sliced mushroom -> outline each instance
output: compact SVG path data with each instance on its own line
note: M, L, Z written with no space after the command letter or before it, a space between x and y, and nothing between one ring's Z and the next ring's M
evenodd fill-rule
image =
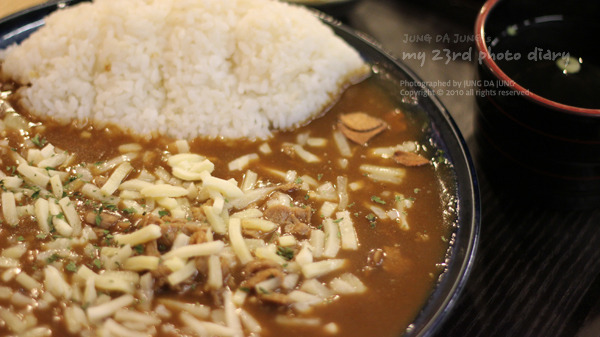
M369 115L361 112L357 112L355 113L341 115L337 125L338 129L350 140L360 145L366 145L368 141L380 133L386 130L388 127L387 123L381 119Z
M415 153L402 151L398 150L399 151L395 151L392 158L397 163L406 166L412 166L410 167L426 165L430 163L430 161L424 157L420 155Z
M353 113L345 114L340 116L340 120L344 126L354 131L363 132L371 131L377 129L386 124L384 121L378 118L374 117L362 112L357 112Z

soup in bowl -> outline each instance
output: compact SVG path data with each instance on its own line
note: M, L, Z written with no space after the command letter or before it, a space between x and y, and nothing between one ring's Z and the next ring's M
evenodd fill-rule
M478 72L481 95L477 96L478 111L476 132L481 148L482 161L501 183L497 185L509 186L518 193L546 205L579 208L595 207L599 200L598 162L596 158L599 150L598 127L600 104L596 91L599 86L600 70L598 57L591 43L600 31L593 14L598 6L591 3L579 3L564 7L558 2L550 2L541 6L533 2L501 1L487 1L476 22L476 41L479 54Z

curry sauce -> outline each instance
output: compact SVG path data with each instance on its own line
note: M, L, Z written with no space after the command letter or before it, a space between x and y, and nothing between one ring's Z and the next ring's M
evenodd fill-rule
M385 93L376 76L348 88L331 110L294 131L278 131L268 140L253 140L145 138L130 134L114 126L98 127L80 120L67 125L37 119L20 110L12 97L16 113L5 106L3 113L0 176L3 192L0 232L0 333L62 336L131 333L161 336L198 335L202 329L216 335L283 336L396 336L410 325L432 291L443 269L454 220L454 182L449 164L429 138L429 122L424 114L402 107ZM341 117L358 111L381 121L379 132L362 145L339 132ZM52 167L42 167L51 182L40 187L25 174L45 160L64 153L64 161ZM187 168L212 164L210 171L195 179L179 173L176 159L189 160ZM50 200L46 232L37 216L40 199ZM421 157L418 165L406 165L393 160L398 151ZM340 265L312 275L309 268L321 260ZM123 286L102 285L108 274L124 278ZM50 144L54 155L41 160L35 156ZM11 200L18 211L13 224L7 214ZM119 177L115 192L102 194L94 189L104 190ZM56 274L65 284L58 290L49 278ZM7 116L23 120L25 128L15 128L19 123L7 123ZM211 181L230 185L212 190L205 186ZM198 249L192 257L181 253L188 245ZM249 201L241 201L254 190L264 193ZM68 219L66 209L75 209L78 220ZM165 196L154 196L152 190L160 185ZM56 213L51 203L65 200ZM108 303L118 306L99 315ZM241 232L242 241L232 235L233 230ZM200 249L215 249L203 256ZM134 261L153 261L142 266ZM340 138L350 152L345 154ZM81 317L80 323L67 316Z

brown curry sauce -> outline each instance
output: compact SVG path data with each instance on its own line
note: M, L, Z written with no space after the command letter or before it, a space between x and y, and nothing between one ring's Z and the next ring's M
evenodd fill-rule
M327 113L294 131L278 132L267 142L273 152L252 163L251 169L263 179L281 180L267 169L296 170L300 176L305 174L323 181L335 182L337 175L346 175L349 182L364 181L364 186L359 192L351 192L349 210L354 216L354 224L360 244L358 251L341 251L339 255L352 261L348 269L360 278L368 288L366 294L339 296L326 305L316 307L310 316L324 317L325 322L337 322L340 336L396 336L411 323L433 289L443 268L452 228L448 213L452 209L446 188L453 185L452 177L444 173L435 162L436 151L429 142L425 127L428 122L423 116L403 111L377 84L377 79L369 79L347 89L340 99ZM19 149L23 140L37 134L57 147L76 154L80 162L97 163L119 155L118 145L135 142L141 144L145 150L157 155L146 162L139 158L131 162L137 171L148 165L161 165L169 169L160 159L163 152L169 150L173 140L164 138L140 139L112 127L105 128L62 126L46 121L34 127L29 135L10 131L7 136L11 148ZM400 166L391 159L375 158L367 154L370 148L392 146L405 141L417 141L421 146L420 153L433 163L406 168L406 176L399 186L369 180L356 168L366 160L375 165ZM348 169L341 170L337 162L339 153L331 137L340 115L360 111L384 120L389 128L370 140L366 146L352 144L354 155L348 159ZM196 139L190 142L192 152L204 155L215 164L215 176L242 181L244 171L229 172L227 163L243 154L257 152L262 141ZM243 307L261 323L263 328L262 336L300 336L315 335L315 328L280 326L272 320L275 313L292 312L287 308L248 300ZM403 230L393 221L368 218L371 212L364 204L393 203L393 193L400 193L415 200L407 215L410 230ZM311 148L311 152L322 158L321 163L309 164L282 151L282 144L295 142L297 134L310 132L310 136L328 138L328 144L321 148ZM0 247L7 247L22 239L31 243L30 249L36 249L37 229L35 221L31 219L14 228L5 227L0 230ZM46 310L37 314L39 324L49 324L56 336L68 335L61 324L60 311ZM206 295L194 296L192 292L181 295L165 292L157 296L176 297L192 303L210 303ZM375 266L369 265L369 260L377 250L383 251L383 262ZM14 164L8 155L2 155L2 168L6 174ZM303 205L318 209L311 199L305 199L301 195L293 200L303 200ZM3 285L12 287L17 291L23 291L16 282L11 281ZM313 225L322 222L317 213L312 216ZM0 300L0 306L11 307L7 300ZM22 260L33 259L31 254L25 254ZM390 196L382 196L382 191L392 191ZM1 325L0 334L9 333ZM30 272L39 267L29 264ZM321 280L326 283L331 277L325 276ZM81 136L83 130L89 133L85 137Z

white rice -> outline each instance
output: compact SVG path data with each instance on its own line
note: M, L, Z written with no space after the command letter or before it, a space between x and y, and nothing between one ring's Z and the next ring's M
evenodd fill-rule
M192 138L198 136L234 138L268 138L272 129L288 129L319 114L337 95L345 82L364 73L366 68L359 54L304 8L270 0L98 0L57 11L48 17L44 26L18 46L12 46L4 53L3 74L24 86L17 92L23 105L35 115L51 117L64 124L76 119L115 123L140 134L163 134L179 138Z

